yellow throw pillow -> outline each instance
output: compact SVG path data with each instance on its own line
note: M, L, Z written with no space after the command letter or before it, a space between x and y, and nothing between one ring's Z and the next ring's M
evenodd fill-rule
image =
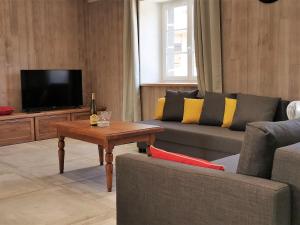
M222 127L225 128L229 128L231 126L236 109L237 101L236 99L225 98L225 107L224 114L223 123Z
M198 124L199 122L202 111L204 100L205 99L193 99L185 98L184 101L184 113L182 123L189 124L194 123Z
M157 102L156 108L155 111L155 119L157 120L161 120L163 116L164 107L165 103L165 98L159 98Z

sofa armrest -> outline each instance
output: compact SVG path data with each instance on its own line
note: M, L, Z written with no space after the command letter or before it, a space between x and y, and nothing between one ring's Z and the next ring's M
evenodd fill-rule
M291 190L292 207L291 212L292 210L292 224L300 224L300 213L299 215L300 209L300 143L280 148L276 150L273 163L272 180L273 180L285 183L289 185Z
M219 171L195 167L155 159L142 155L125 154L116 158L117 190L117 225L139 225L143 224L152 225L221 225L231 225L235 224L252 225L286 225L290 224L290 195L289 186L281 183L263 179Z

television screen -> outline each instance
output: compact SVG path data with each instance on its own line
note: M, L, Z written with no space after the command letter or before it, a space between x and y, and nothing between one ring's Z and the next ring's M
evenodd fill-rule
M22 105L23 111L27 111L45 109L81 106L83 104L82 95L82 74L81 70L21 70L21 78L22 100Z

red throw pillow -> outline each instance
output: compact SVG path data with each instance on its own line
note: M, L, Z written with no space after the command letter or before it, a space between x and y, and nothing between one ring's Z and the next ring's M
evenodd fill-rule
M156 158L171 161L177 162L179 163L191 165L200 167L207 168L224 171L224 166L211 163L211 162L201 159L191 157L180 154L168 152L154 147L155 146L150 146L150 152L153 158Z
M8 106L0 106L0 115L8 115L12 114L15 109L15 108Z

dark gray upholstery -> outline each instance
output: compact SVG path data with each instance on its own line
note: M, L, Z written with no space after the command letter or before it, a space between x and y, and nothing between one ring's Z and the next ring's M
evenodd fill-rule
M267 97L263 96L258 96L246 94L238 94L237 99L237 106L236 111L234 115L233 121L230 129L240 131L245 131L247 123L251 122L260 121L274 121L280 99L280 98Z
M276 149L281 147L300 142L300 119L296 119L298 120L294 120L275 122L257 122L248 124L243 145L242 150L240 154L240 158L237 172L241 174L265 178L270 178L272 169L274 154Z
M234 98L236 98L236 95L234 94L217 93L213 92L206 92L205 95L204 99L204 103L200 119L199 124L204 125L217 126L221 126L223 122L225 103L225 97Z
M244 132L234 131L225 128L201 125L193 124L183 124L179 122L150 120L139 122L141 123L158 125L164 127L165 131L161 134L157 135L155 146L172 152L184 154L189 156L202 158L210 161L223 158L234 154L238 154L241 150L242 144L244 137ZM286 109L289 102L283 100L279 102L275 118L276 121L287 120ZM138 143L138 149L144 149L147 147L145 143Z
M214 161L212 162L220 165L223 165L225 169L226 172L236 173L237 171L238 164L240 156L241 155L238 154L234 155L223 158L222 158Z
M179 122L164 121L156 120L150 120L148 121L142 121L141 123L151 124L154 125L158 125L165 128L164 132L157 135L156 136L157 141L164 142L169 142L183 145L191 147L198 148L199 151L203 150L219 152L224 153L230 155L237 154L240 152L244 136L244 132L232 131L226 128L217 127L213 126L209 126L194 124L183 124ZM173 151L179 151L179 153L186 154L186 150L182 151L179 149L171 149L169 148L165 150ZM146 146L140 143L137 147L142 148Z
M184 108L184 98L196 98L198 94L198 90L182 91L177 91L167 90L165 98L165 103L164 107L162 120L167 121L181 121L183 116Z
M283 121L288 120L287 113L287 107L290 102L291 101L281 100L278 105L275 117L275 121Z
M175 143L166 141L157 140L155 143L155 146L162 149L172 152L182 154L193 157L204 159L211 161L218 159L224 158L229 156L233 154L230 153L220 152L212 150L206 150L202 148L196 147L185 145Z
M117 225L154 225L290 225L290 190L288 185L264 179L201 168L150 158L144 155L138 155L126 154L116 158L117 200Z
M190 125L172 122L150 121L144 122L159 125L166 128L165 133L158 135L155 145L167 150L210 160L225 166L225 172L201 168L150 158L144 155L126 155L118 156L116 161L117 181L117 225L139 225L143 224L152 225L252 225L300 225L300 143L277 149L276 148L300 141L300 120L273 123L269 122L251 123L246 138L243 132L235 132L218 127L210 127L195 125ZM240 169L255 169L254 175L270 176L271 180L236 173L238 164ZM278 120L285 119L285 114L279 112ZM238 152L244 139L243 150L239 156ZM270 174L273 166L272 177Z
M276 150L274 159L272 175L272 180L285 183L290 185L291 190L292 202L292 225L300 225L300 143L280 148Z

